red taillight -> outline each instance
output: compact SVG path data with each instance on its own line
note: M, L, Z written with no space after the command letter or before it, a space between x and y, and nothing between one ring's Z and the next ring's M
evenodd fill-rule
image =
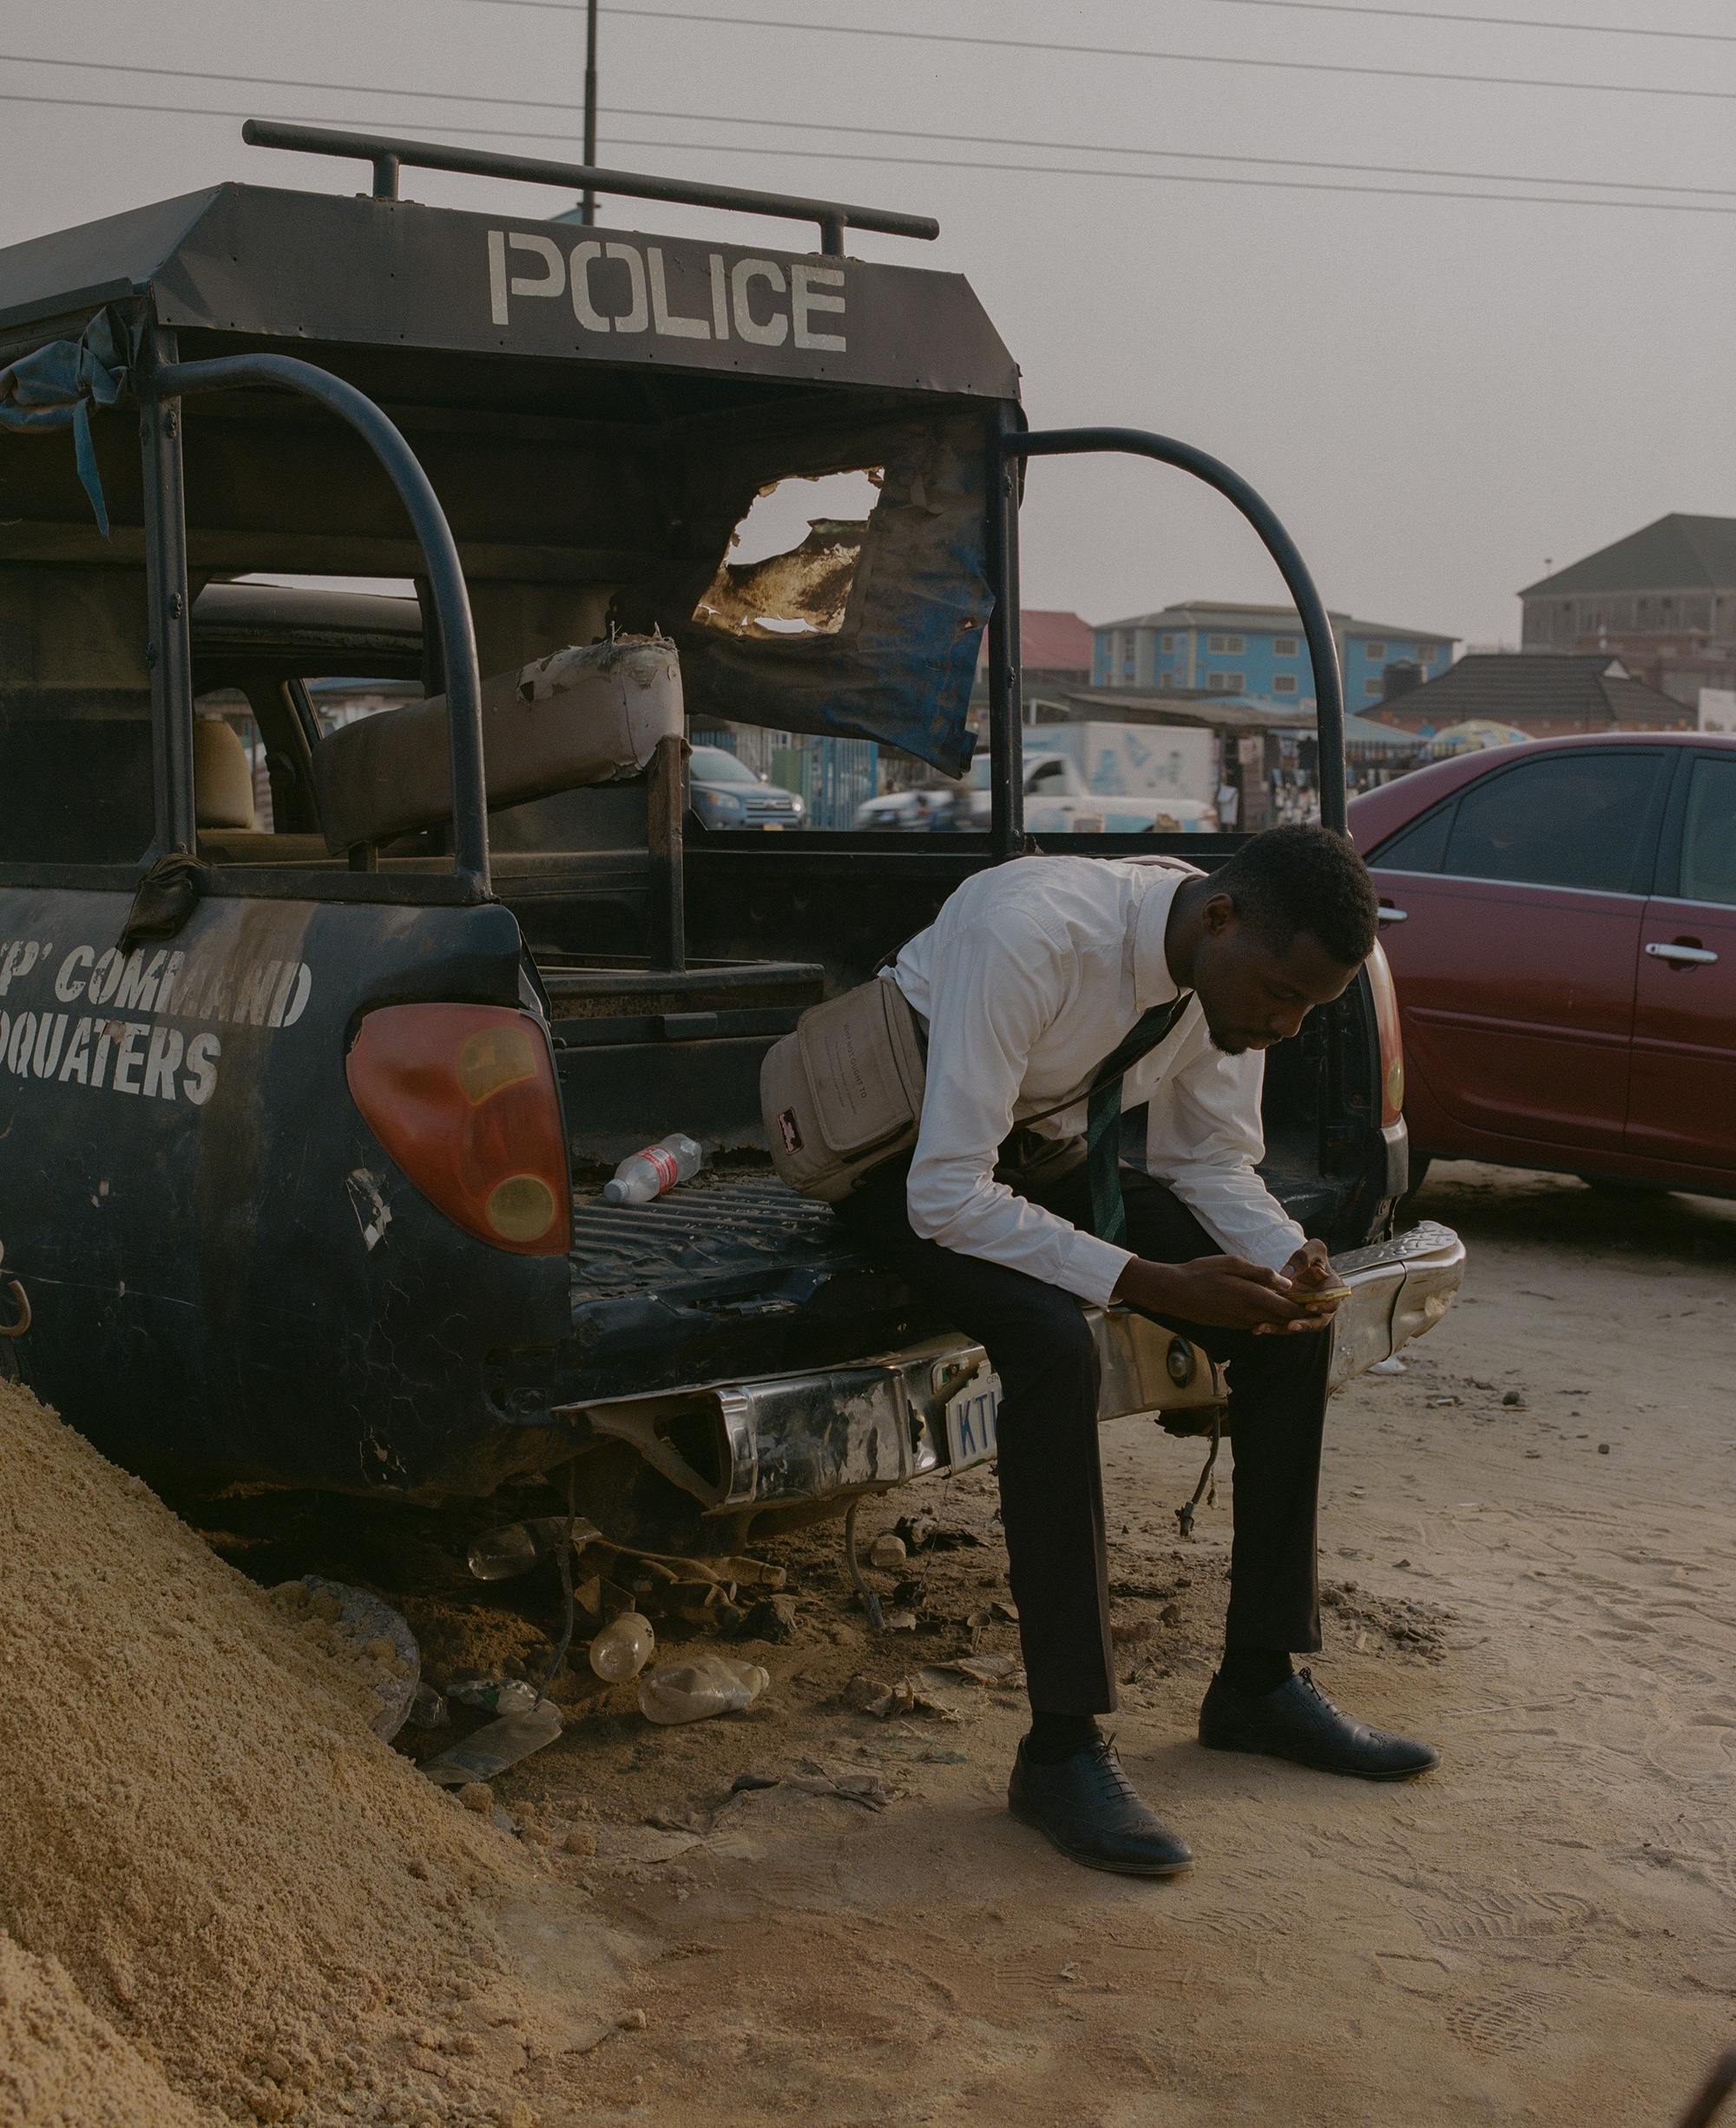
M391 1157L426 1199L464 1230L496 1247L519 1253L566 1253L570 1245L570 1188L557 1091L546 1036L536 1020L512 1009L457 1004L417 1004L382 1008L365 1016L346 1061L346 1076L356 1104Z
M1365 963L1374 1002L1380 1054L1382 1122L1383 1127L1398 1121L1403 1113L1404 1076L1399 1015L1394 985L1383 949L1378 942Z

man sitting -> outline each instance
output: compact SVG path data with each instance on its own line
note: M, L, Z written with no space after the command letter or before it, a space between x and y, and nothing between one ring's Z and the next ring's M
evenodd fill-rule
M1274 1754L1326 1770L1377 1779L1407 1778L1439 1763L1431 1747L1383 1734L1339 1713L1289 1656L1320 1648L1315 1509L1332 1339L1304 1301L1338 1284L1322 1242L1305 1238L1260 1181L1262 1052L1345 991L1376 942L1376 897L1362 862L1345 838L1318 828L1287 825L1256 837L1213 875L1165 861L1031 857L979 873L961 886L888 972L927 1028L927 1080L918 1140L907 1171L890 1169L839 1208L856 1234L984 1347L1003 1385L998 1426L1000 1494L1033 1714L1011 1777L1009 1807L1078 1862L1133 1875L1167 1875L1191 1864L1191 1851L1138 1797L1094 1718L1115 1706L1097 1428L1095 1346L1078 1303L1127 1303L1197 1343L1229 1368L1235 1466L1232 1586L1223 1658L1201 1707L1199 1737L1209 1748ZM1146 1172L1120 1167L1120 1108L1149 1101Z

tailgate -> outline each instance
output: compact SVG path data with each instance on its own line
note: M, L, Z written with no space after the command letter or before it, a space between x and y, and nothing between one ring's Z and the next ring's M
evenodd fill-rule
M434 1209L388 1158L350 1098L344 1057L359 1016L389 1001L447 999L518 1005L520 940L505 909L207 896L175 937L118 956L128 894L34 888L0 890L0 1243L29 1294L36 1319L16 1349L30 1386L111 1453L136 1467L157 1456L340 1489L489 1490L505 1438L484 1402L484 1360L491 1351L559 1338L568 1322L568 1271L562 1258L508 1254L470 1237Z

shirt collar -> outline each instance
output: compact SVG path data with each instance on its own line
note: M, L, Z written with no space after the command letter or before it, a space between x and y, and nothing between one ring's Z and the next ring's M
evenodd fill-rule
M1165 952L1165 930L1175 894L1185 878L1202 876L1199 869L1174 858L1136 859L1145 877L1134 904L1132 920L1134 1002L1141 1013L1174 999L1180 992L1169 970Z

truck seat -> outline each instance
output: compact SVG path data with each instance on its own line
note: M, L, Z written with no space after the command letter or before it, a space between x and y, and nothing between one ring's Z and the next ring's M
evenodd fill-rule
M233 726L221 719L198 718L194 724L194 764L196 825L201 829L253 830L255 823L253 771L247 752Z
M485 772L490 806L507 806L589 785L629 781L644 772L665 735L684 735L684 716L679 661L674 643L660 635L616 637L593 646L569 648L483 682L482 692ZM452 806L445 698L439 696L364 718L331 732L313 751L315 790L326 845L334 855L360 845L378 845L450 819Z

